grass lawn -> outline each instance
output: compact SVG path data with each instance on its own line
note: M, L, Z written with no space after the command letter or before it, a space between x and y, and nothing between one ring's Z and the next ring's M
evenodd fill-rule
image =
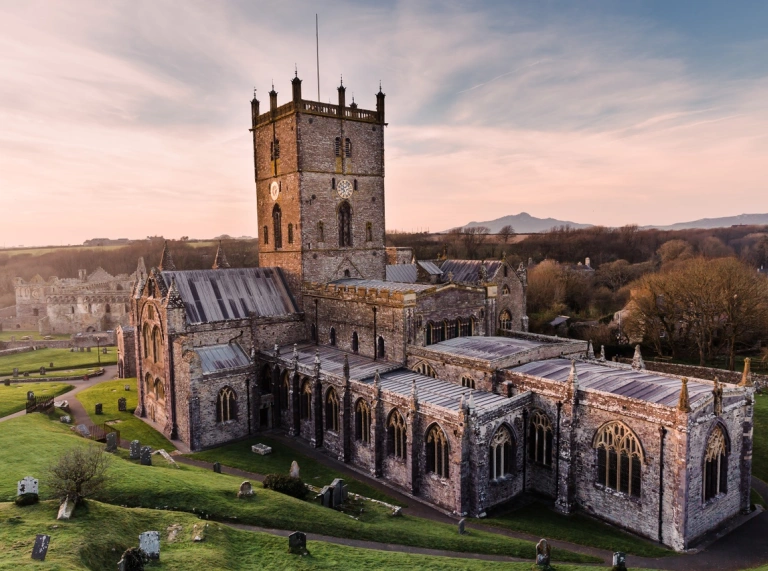
M8 330L6 331L0 331L0 341L11 341L11 337L15 337L15 340L20 341L22 336L28 336L33 340L43 340L44 336L37 331L15 330ZM50 337L54 340L68 340L71 336L68 334L51 334L47 336Z
M76 398L82 403L91 420L95 425L117 420L112 426L120 431L121 438L128 440L139 440L141 444L150 446L155 450L162 448L169 452L176 450L173 444L157 431L141 420L133 415L138 400L136 378L120 379L100 383L77 394ZM126 412L118 411L118 398L126 398ZM100 402L103 406L103 415L95 415L95 404ZM130 391L123 390L126 384L132 386Z
M33 391L36 396L57 396L70 390L72 385L61 383L47 383L15 383L8 386L0 384L0 418L24 409L27 395L27 391Z
M753 441L753 459L752 474L765 482L768 482L768 395L755 395L754 418Z
M455 525L439 523L408 516L394 517L374 504L357 520L339 512L264 489L255 481L256 495L252 500L238 500L235 495L242 479L188 466L170 467L160 456L153 456L153 466L141 466L135 461L127 461L127 452L120 450L114 459L110 470L111 480L98 499L110 504L207 514L211 520L230 521L289 530L296 530L364 540L466 552L486 553L533 559L535 551L534 543L478 531L462 536L457 534ZM67 428L43 415L35 414L7 421L0 432L0 448L3 452L4 461L0 476L0 500L11 500L15 495L17 481L27 475L41 477L41 499L50 499L43 475L45 466L66 448L85 443ZM553 549L553 560L580 563L597 562L594 557ZM344 558L338 558L339 565L345 567Z
M115 364L117 360L117 351L115 347L109 347L107 354L97 355L96 348L89 352L71 352L67 349L51 349L47 348L29 352L10 355L0 357L0 376L9 376L13 374L13 369L18 368L21 374L25 371L38 372L40 367L46 367L52 376L56 370L95 368L99 365L96 363L100 360L101 366ZM49 367L51 362L54 364L53 368Z
M343 478L351 492L397 505L402 504L380 491L324 465L279 441L265 436L260 436L255 438L230 444L217 448L188 455L193 458L210 462L219 462L224 465L251 472L263 474L277 473L288 475L293 460L299 464L301 478L306 483L320 488L331 483L334 478ZM258 442L272 446L272 453L264 456L253 453L250 446Z
M76 509L74 518L66 522L54 522L57 504L53 502L44 502L31 507L19 508L10 503L0 504L0 545L6 546L0 553L0 569L36 569L40 568L99 571L116 568L118 560L126 548L137 546L139 533L150 529L159 531L161 539L161 559L146 566L148 570L159 568L185 570L199 568L245 571L253 569L399 569L488 571L529 571L532 563L503 563L441 557L432 557L354 548L315 541L307 542L310 555L302 557L287 553L287 539L267 534L234 529L220 523L204 522L189 514L142 509L127 509L92 501ZM30 557L36 533L47 533L52 537L45 563L34 562ZM194 525L201 527L207 524L204 542L192 542ZM591 567L557 565L558 570L585 571ZM173 541L169 541L169 529L178 530Z
M581 514L562 515L539 503L535 503L516 510L495 514L491 517L476 521L481 523L548 538L561 540L611 551L621 551L634 555L645 557L660 557L674 555L673 551L659 546L621 531L613 527Z

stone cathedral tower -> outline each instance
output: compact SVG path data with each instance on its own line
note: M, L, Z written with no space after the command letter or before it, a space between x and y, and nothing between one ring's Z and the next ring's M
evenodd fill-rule
M302 99L300 78L292 79L292 100L279 106L274 86L270 94L270 109L261 115L259 101L254 97L251 103L255 174L259 231L259 263L261 267L282 267L301 306L301 287L303 282L323 283L344 278L385 279L384 138L384 94L378 90L375 111L360 109L354 101L347 106L344 84L338 86L338 106Z

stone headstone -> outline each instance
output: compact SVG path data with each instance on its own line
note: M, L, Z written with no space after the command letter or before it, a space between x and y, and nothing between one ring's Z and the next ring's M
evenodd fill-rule
M54 367L54 363L52 362L49 363L49 368L53 368Z
M10 379L6 379L8 378L4 379L4 385L6 386L10 386Z
M125 412L127 408L127 401L125 398L121 398L119 399L118 400L118 411Z
M158 531L148 531L139 535L139 549L144 552L149 559L160 559L160 536Z
M95 414L99 415L103 414L103 404L101 403L96 403L95 406Z
M124 385L124 390L126 391L130 391L130 385Z
M109 432L106 436L106 452L115 452L117 449L117 434L114 432Z
M91 348L89 345L87 348L87 352L91 352Z
M337 478L332 481L331 486L333 490L333 507L338 506L342 504L344 500L343 493L344 483L344 479Z
M17 496L30 493L38 494L38 480L30 476L28 476L17 482Z
M236 497L241 498L250 497L254 495L253 488L249 481L243 481L240 486L239 490Z
M76 426L76 431L82 436L88 438L91 436L90 430L88 428L85 424L80 424Z
M46 375L46 368L43 366L41 366L39 370L39 374L42 376Z
M27 391L27 400L34 400L35 396L34 392L32 391Z
M19 370L18 368L14 368L13 371L13 377L16 378L19 376Z
M69 498L65 498L65 500L61 504L57 516L56 520L70 520L73 513L76 505L74 501L70 500Z
M213 465L213 471L216 473L221 473L221 465L219 462L215 462Z
M333 492L333 488L330 486L326 486L322 488L320 493L322 497L321 502L324 507L328 507L330 508L334 507L333 498L334 497Z
M627 569L626 564L626 554L622 552L614 552L613 555L612 566L612 571L624 571Z
M29 377L29 373L30 372L27 371L23 372L23 377Z
M293 554L304 555L308 553L306 546L306 534L298 531L293 533L288 536L289 544L289 551Z
M551 548L546 540L547 539L541 539L536 546L536 566L543 569L550 569L550 558Z
M133 440L130 444L130 453L129 458L135 460L140 459L141 451L141 446L139 440Z
M464 518L463 518L459 520L458 525L458 533L463 536L466 532L465 531L465 523L466 523Z
M46 556L49 545L50 539L49 535L42 534L38 534L36 537L31 556L33 560L44 561Z
M267 455L272 452L272 448L262 443L258 443L252 446L252 452L256 453L260 455Z
M102 354L108 354L108 350L105 346L102 351Z
M298 463L294 460L291 465L289 475L293 478L300 478L300 471Z
M71 422L71 417L68 415L64 415L60 417L60 421L61 423L70 424Z
M148 446L141 447L141 452L140 459L141 465L150 466L152 465L152 457L151 459L152 451L152 447Z

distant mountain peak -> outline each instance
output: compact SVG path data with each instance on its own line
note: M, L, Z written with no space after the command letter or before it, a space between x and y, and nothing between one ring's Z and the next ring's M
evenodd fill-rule
M525 211L515 215L509 215L490 221L473 221L461 226L465 228L470 227L485 226L489 228L491 233L498 233L504 226L511 225L514 229L515 233L524 234L545 232L555 227L568 226L575 228L584 228L591 227L592 225L579 223L551 218L539 218L532 216Z

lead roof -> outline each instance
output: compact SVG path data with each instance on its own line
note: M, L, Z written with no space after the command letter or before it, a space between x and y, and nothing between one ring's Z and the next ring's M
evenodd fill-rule
M239 345L235 343L224 344L202 347L195 349L201 360L203 373L211 373L231 369L243 367L250 365L250 359Z

